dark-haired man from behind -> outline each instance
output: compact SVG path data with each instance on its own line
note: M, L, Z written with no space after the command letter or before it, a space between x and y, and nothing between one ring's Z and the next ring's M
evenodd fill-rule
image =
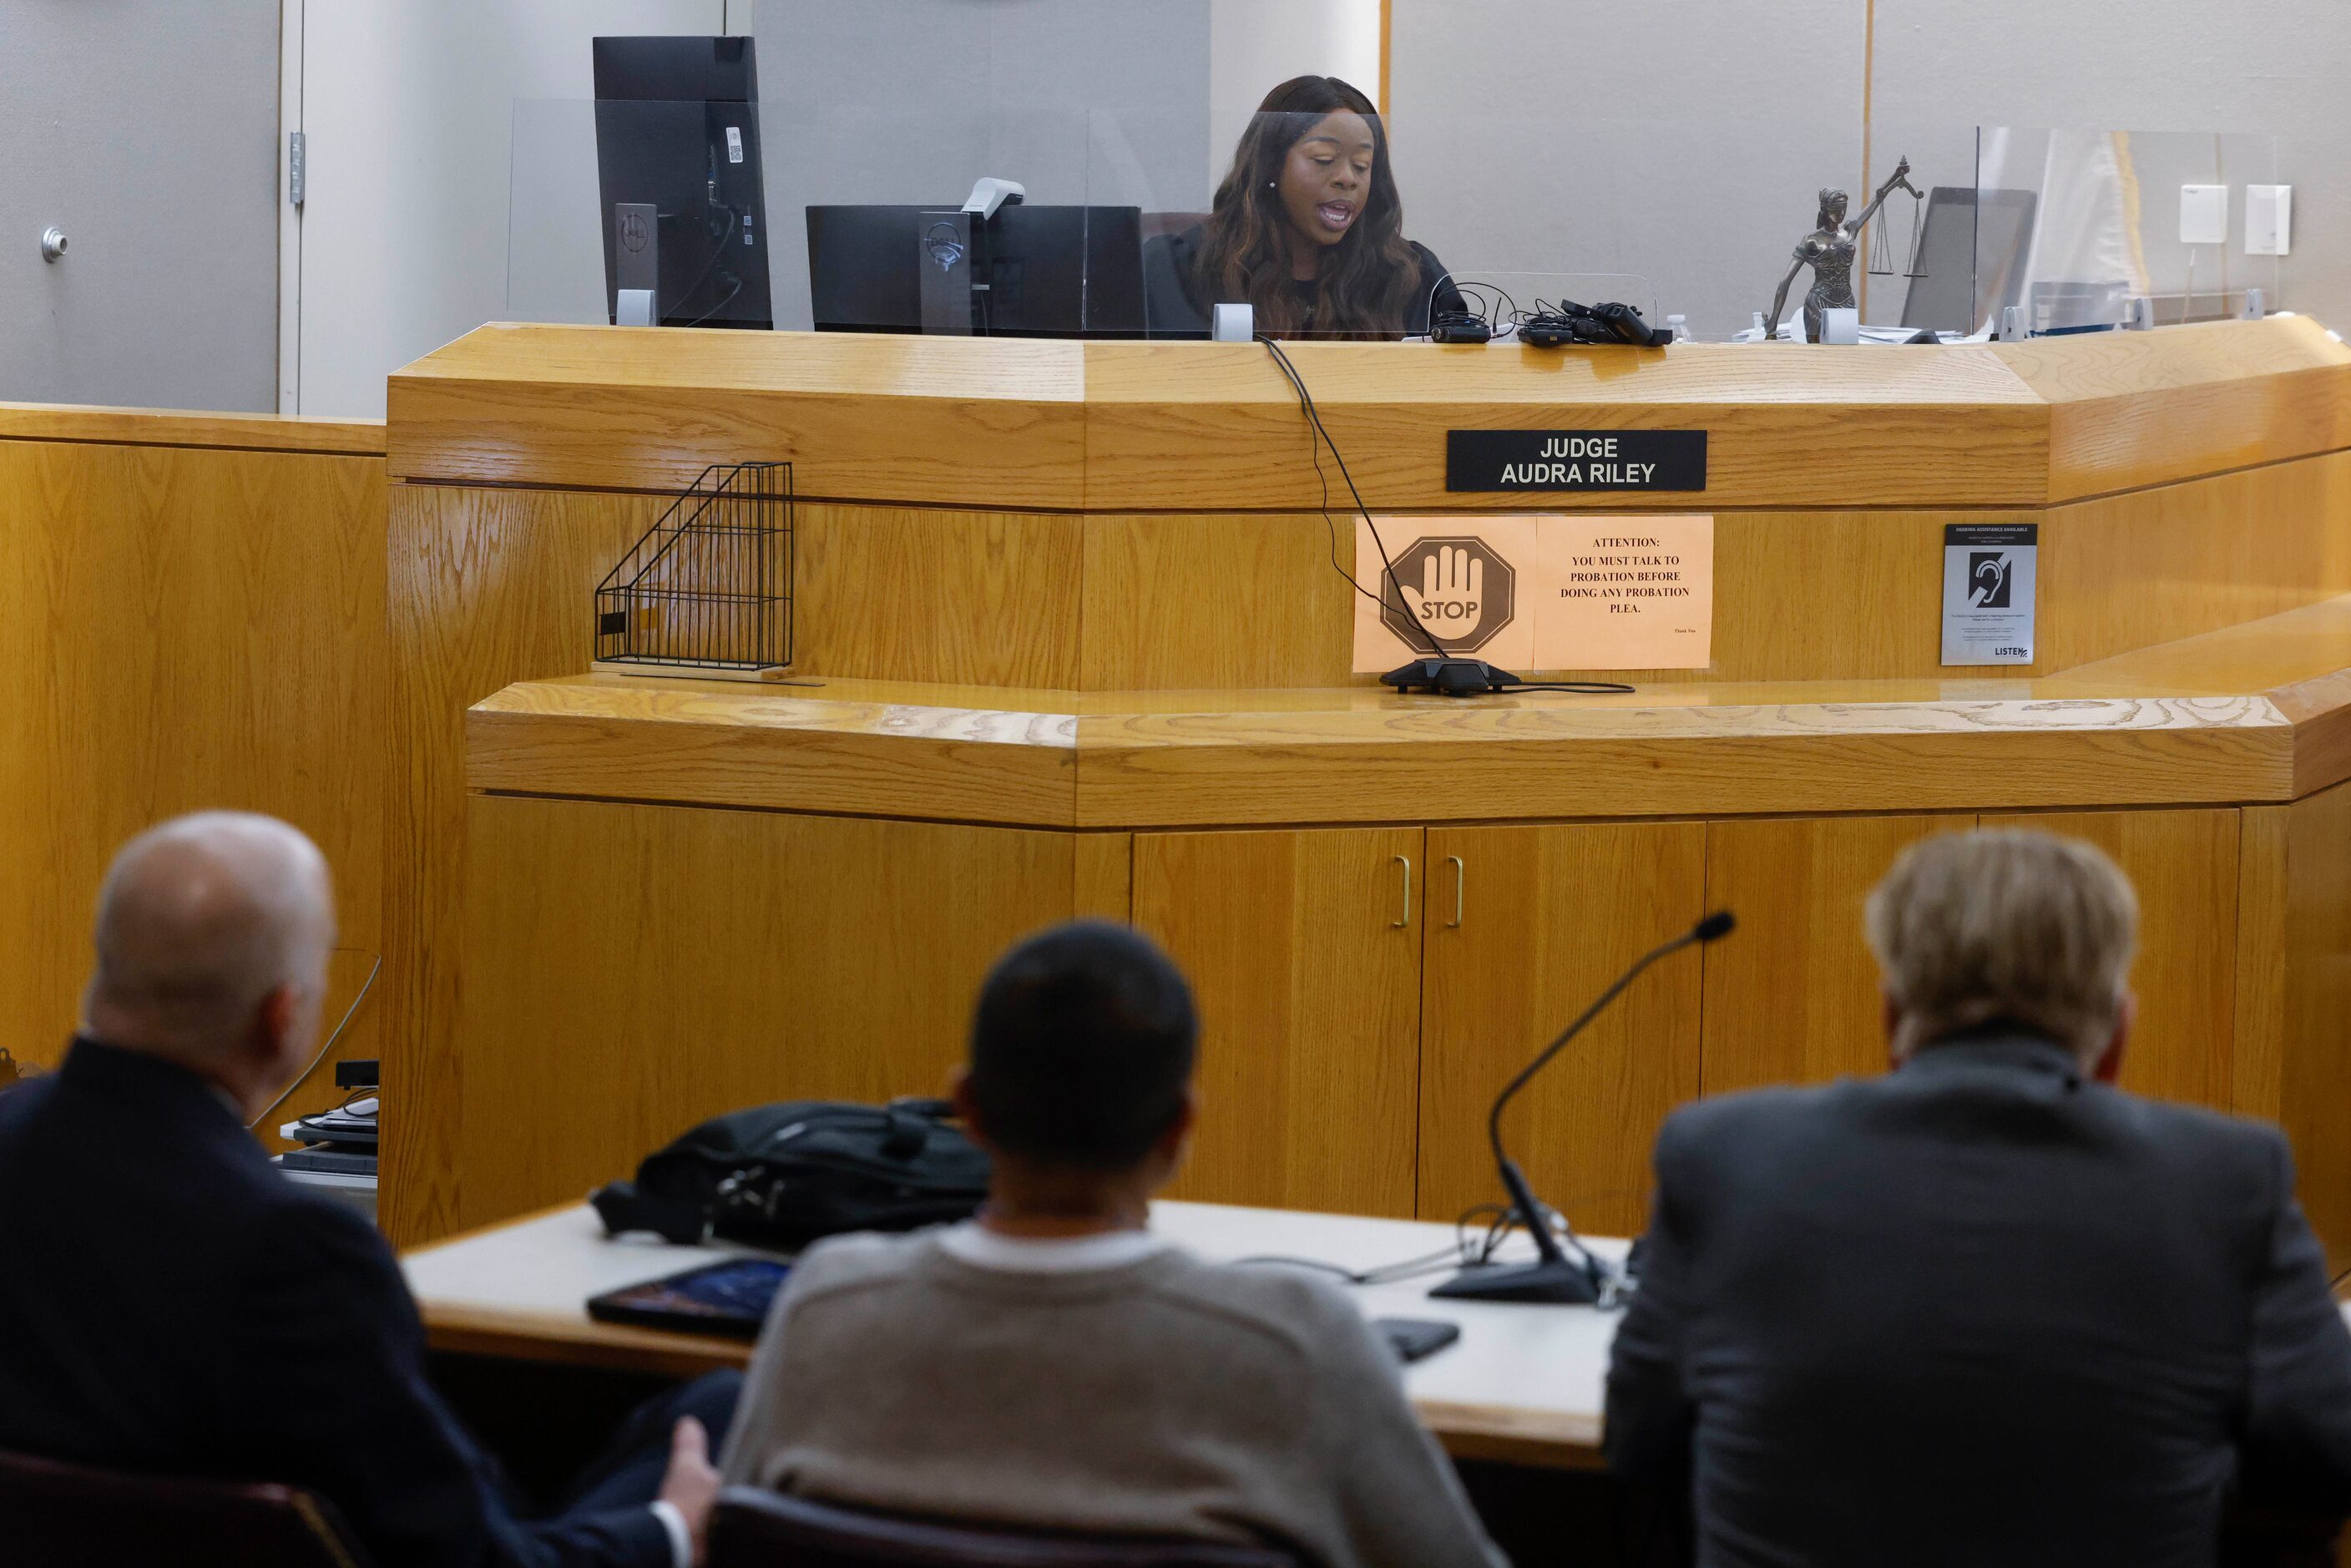
M1621 1474L1663 1482L1693 1469L1699 1565L2209 1568L2219 1551L2224 1494L2243 1477L2261 1482L2265 1501L2337 1513L2351 1500L2351 1339L2330 1295L2320 1248L2295 1201L2292 1158L2277 1129L2114 1089L2136 1007L2126 984L2137 915L2130 884L2095 847L2036 832L1988 831L1931 838L1908 850L1869 899L1866 932L1881 966L1893 1071L1879 1078L1725 1096L1676 1113L1657 1137L1656 1207L1640 1287L1614 1343L1604 1447Z
M1147 1229L1149 1199L1178 1166L1192 1125L1195 1017L1188 987L1158 948L1123 926L1079 922L1031 937L1001 960L981 990L956 1100L968 1128L995 1158L990 1199L976 1221L914 1236L837 1238L805 1254L768 1322L724 1457L725 1479L872 1510L1016 1527L1282 1546L1325 1568L1489 1568L1499 1563L1446 1459L1410 1411L1391 1356L1348 1300L1330 1283L1289 1269L1207 1264Z

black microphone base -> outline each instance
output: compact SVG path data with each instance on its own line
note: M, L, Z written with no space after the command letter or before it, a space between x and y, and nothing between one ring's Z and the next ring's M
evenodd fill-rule
M1544 1304L1592 1304L1597 1301L1598 1292L1585 1268L1562 1258L1523 1265L1489 1266L1466 1269L1429 1291L1432 1298Z
M1381 682L1406 694L1420 692L1460 697L1506 691L1520 684L1517 676L1480 660L1431 657L1414 661L1381 675Z

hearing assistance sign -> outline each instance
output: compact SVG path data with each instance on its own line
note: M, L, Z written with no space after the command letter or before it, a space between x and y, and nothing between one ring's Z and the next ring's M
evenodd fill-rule
M1704 668L1710 663L1713 518L1709 516L1499 516L1484 517L1384 517L1358 523L1355 576L1367 593L1357 596L1353 666L1357 673L1380 672L1440 649L1447 656L1478 657L1510 672Z

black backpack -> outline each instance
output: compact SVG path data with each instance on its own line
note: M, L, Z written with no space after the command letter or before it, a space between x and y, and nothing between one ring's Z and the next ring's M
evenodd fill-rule
M856 1230L900 1231L969 1218L987 1195L988 1157L946 1120L951 1109L944 1101L907 1099L882 1107L824 1102L781 1103L738 1111L701 1124L643 1161L633 1182L613 1182L595 1191L590 1200L610 1234L650 1229L674 1243L698 1243L715 1236L754 1245L793 1251L823 1236Z

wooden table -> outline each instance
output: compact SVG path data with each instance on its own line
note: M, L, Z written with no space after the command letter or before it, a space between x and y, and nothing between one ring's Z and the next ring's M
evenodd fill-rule
M685 1375L747 1363L750 1347L732 1340L600 1323L588 1317L583 1303L594 1294L748 1250L727 1245L676 1248L643 1235L608 1239L590 1208L573 1204L407 1252L402 1262L434 1350ZM1618 1316L1584 1307L1524 1306L1433 1301L1426 1292L1444 1273L1350 1291L1369 1315L1451 1321L1463 1330L1455 1344L1405 1370L1405 1385L1421 1417L1455 1457L1558 1468L1597 1467L1605 1367ZM1227 1260L1271 1255L1316 1259L1358 1270L1437 1252L1455 1241L1453 1227L1419 1222L1163 1201L1154 1207L1154 1227L1204 1257ZM1594 1251L1620 1258L1625 1243L1599 1239Z

